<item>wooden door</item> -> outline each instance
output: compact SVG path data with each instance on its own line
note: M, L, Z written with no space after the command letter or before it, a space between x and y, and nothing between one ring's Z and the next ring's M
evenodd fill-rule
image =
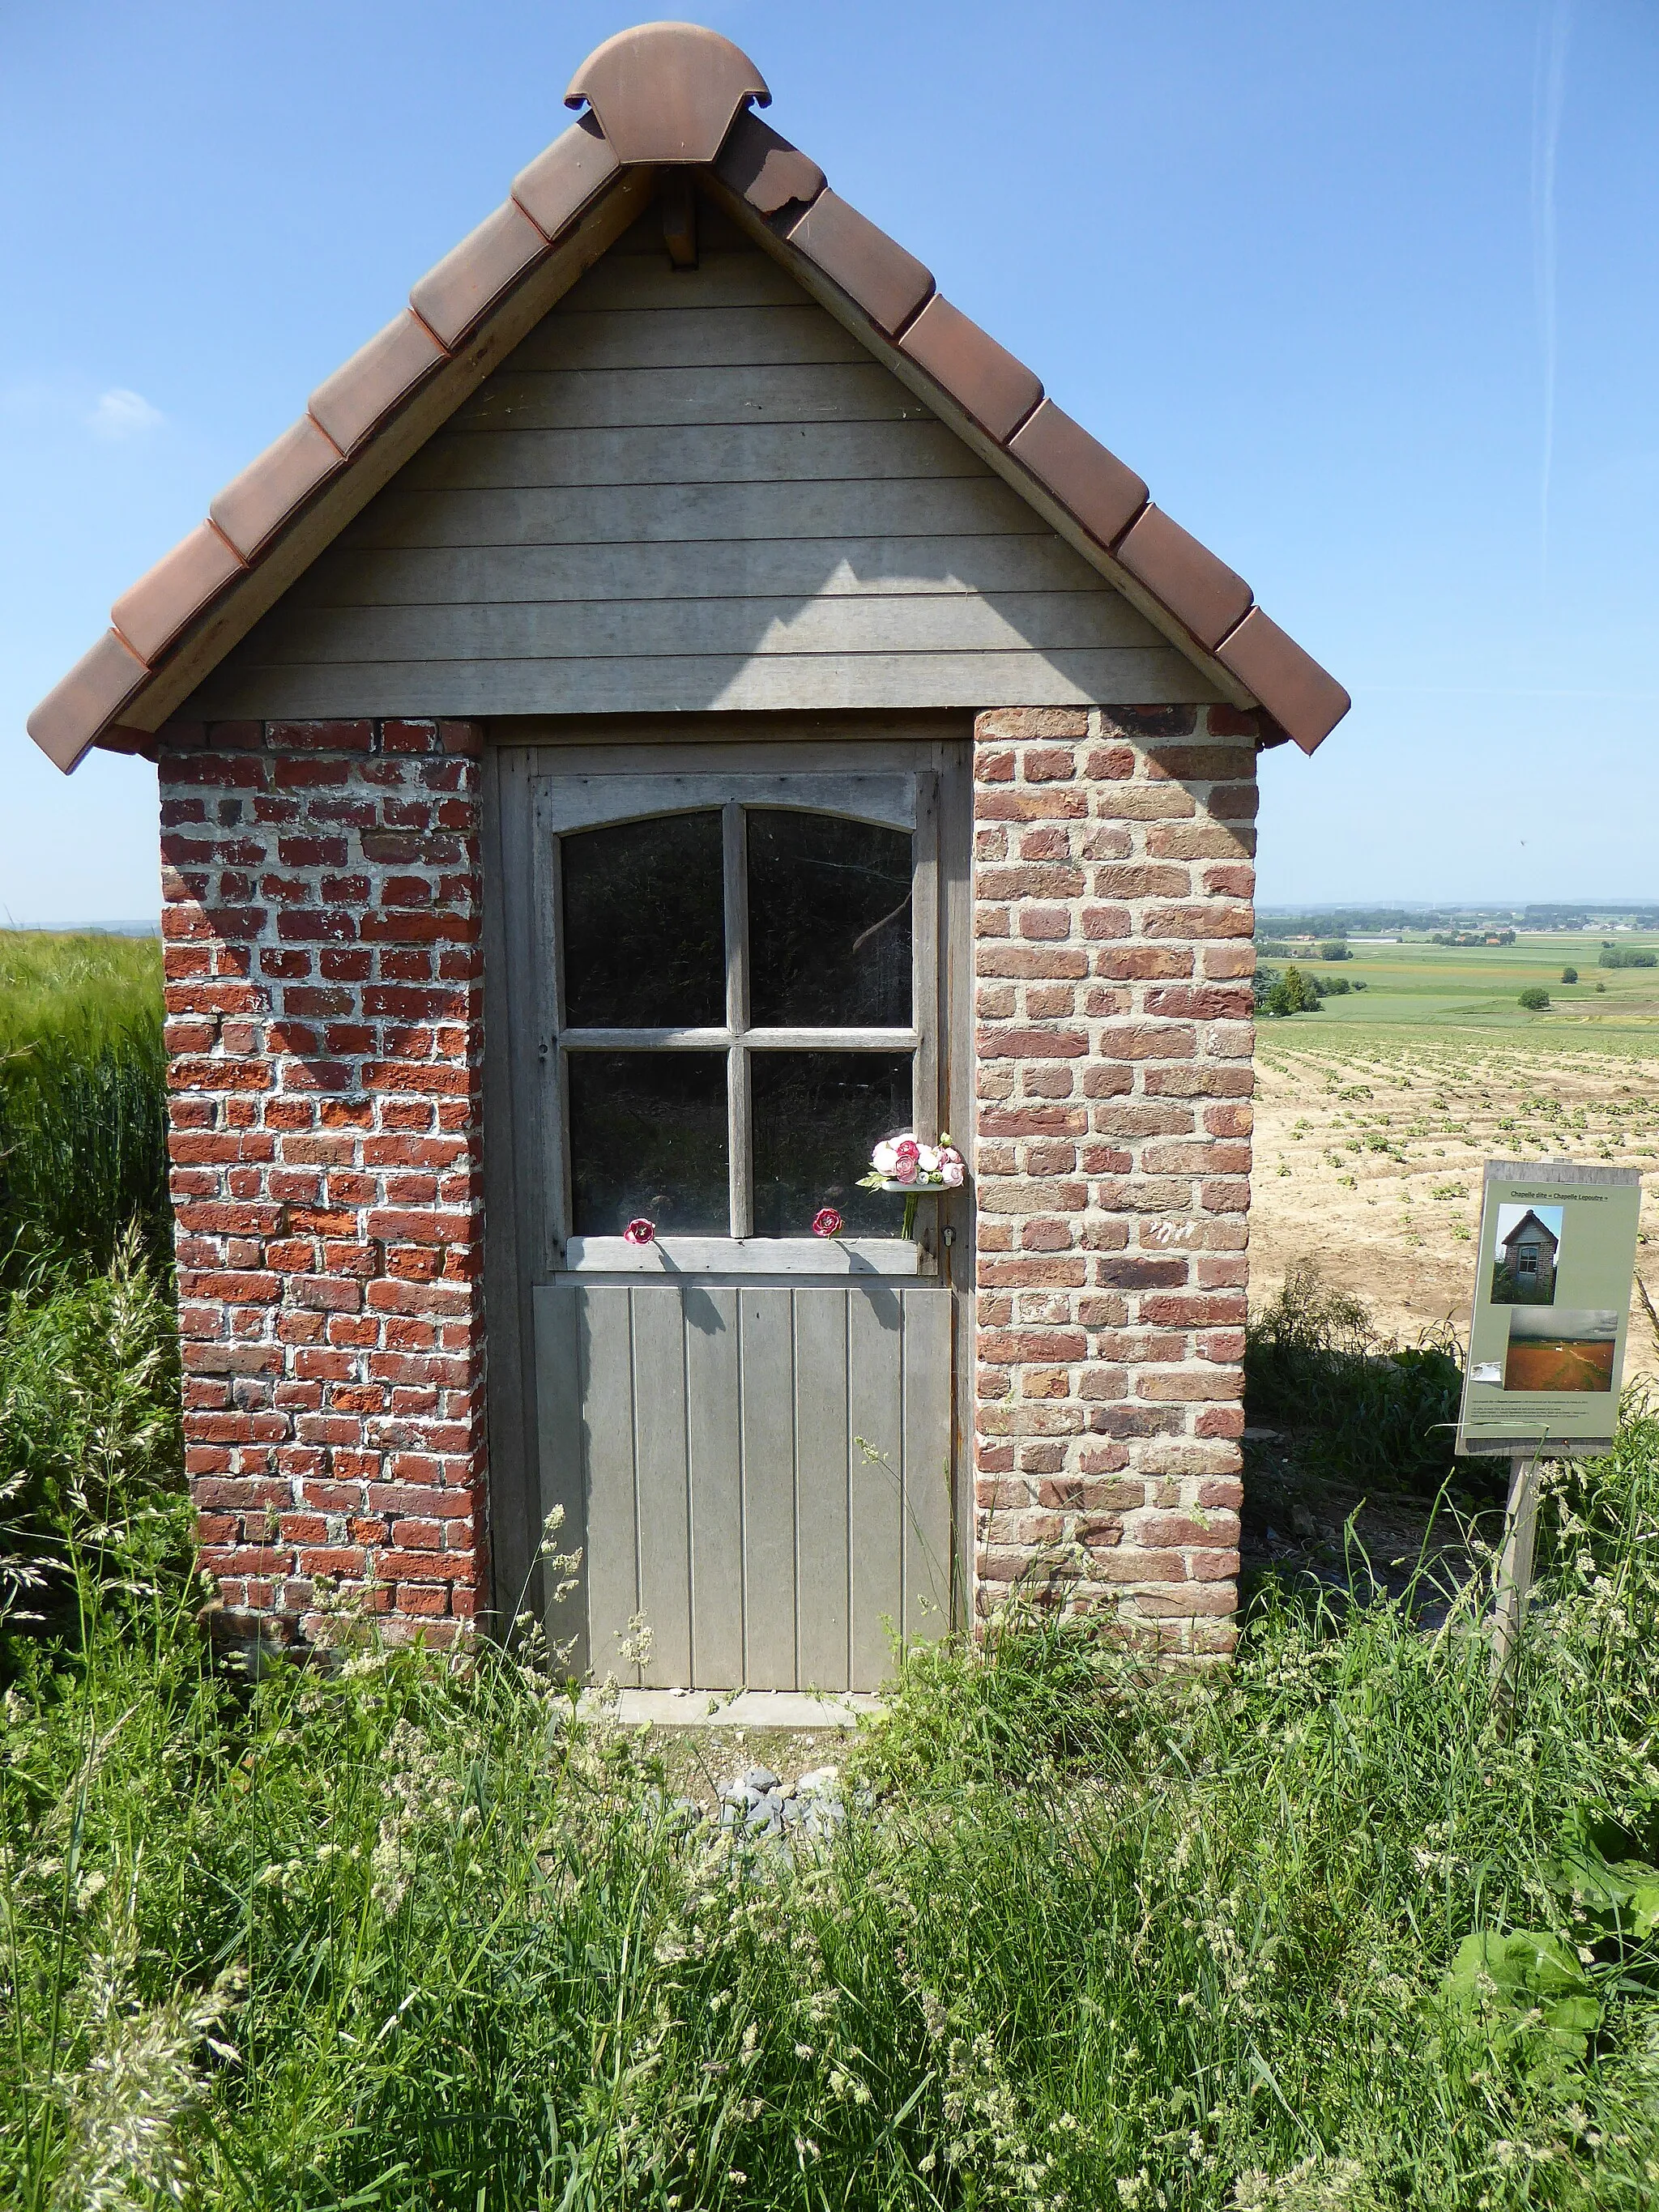
M954 1297L939 1263L957 1201L922 1199L906 1237L902 1199L858 1188L873 1141L899 1127L939 1137L942 1073L938 777L930 770L816 770L542 773L530 781L532 902L540 980L535 1085L547 1261L532 1291L541 1506L583 1550L578 1639L595 1674L659 1686L869 1689L889 1672L890 1636L940 1633L951 1620ZM843 1217L840 1235L813 1233L824 1207Z

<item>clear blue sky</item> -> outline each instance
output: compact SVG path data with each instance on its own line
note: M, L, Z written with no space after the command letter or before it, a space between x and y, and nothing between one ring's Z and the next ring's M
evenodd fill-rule
M1313 763L1283 749L1264 763L1263 901L1659 895L1659 668L1654 665L1659 558L1659 12L1650 0L957 0L780 9L746 3L703 9L768 75L777 125L823 162L839 189L931 264L948 293L1036 367L1056 398L1146 476L1161 503L1251 580L1265 605L1350 686L1357 708ZM47 9L0 0L0 481L5 487L0 599L0 911L21 922L138 917L155 911L153 772L98 756L64 782L24 738L27 710L102 629L112 599L199 518L213 492L298 413L310 388L398 308L410 283L500 199L515 170L565 125L561 93L577 61L639 13L629 7L446 0L58 0Z

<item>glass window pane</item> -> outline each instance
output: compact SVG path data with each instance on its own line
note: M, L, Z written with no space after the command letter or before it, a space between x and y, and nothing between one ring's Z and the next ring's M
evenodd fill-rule
M726 1000L721 820L718 810L641 820L568 835L562 841L563 947L567 1021L573 1027L686 1027L724 1024Z
M819 1210L830 1206L840 1212L848 1232L896 1236L901 1231L903 1197L856 1188L876 1140L910 1123L912 1113L912 1065L910 1054L757 1052L750 1056L754 1160L754 1230L759 1237L805 1236Z
M580 1235L618 1235L635 1216L650 1218L660 1234L730 1235L726 1054L574 1052L568 1056L573 1231Z
M909 1026L912 1018L911 915L912 838L904 832L824 815L757 808L747 812L751 1023L758 1026Z

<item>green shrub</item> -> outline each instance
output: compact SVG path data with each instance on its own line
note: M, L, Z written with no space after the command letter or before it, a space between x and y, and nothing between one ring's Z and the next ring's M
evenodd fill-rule
M1659 963L1659 954L1650 950L1610 945L1605 944L1598 957L1598 965L1611 969L1652 968Z
M1534 1012L1547 1010L1550 1004L1549 994L1542 986L1533 985L1523 988L1518 995L1518 1002L1522 1008Z
M1297 1431L1299 1449L1312 1469L1344 1479L1434 1494L1454 1469L1453 1438L1463 1377L1456 1343L1449 1332L1409 1347L1378 1333L1363 1302L1327 1284L1316 1264L1303 1261L1289 1267L1276 1298L1247 1323L1244 1363L1246 1422L1281 1425Z
M1562 983L1567 985L1577 984L1579 979L1577 970L1573 966L1565 966L1562 971L1561 979Z
M75 1257L100 1268L108 1266L127 1227L135 1221L151 1257L164 1261L172 1250L166 1140L166 1077L159 944L150 939L0 932L0 1274L15 1282L41 1257Z
M1320 948L1322 959L1327 962L1343 962L1352 958L1352 955L1347 945L1340 940L1324 943Z

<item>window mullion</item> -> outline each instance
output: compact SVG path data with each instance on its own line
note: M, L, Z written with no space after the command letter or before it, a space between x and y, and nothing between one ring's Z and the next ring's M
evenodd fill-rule
M753 1199L748 1054L744 1040L750 1013L746 830L742 806L733 801L723 807L723 836L727 1027L732 1035L727 1073L730 1231L736 1239L752 1235Z

